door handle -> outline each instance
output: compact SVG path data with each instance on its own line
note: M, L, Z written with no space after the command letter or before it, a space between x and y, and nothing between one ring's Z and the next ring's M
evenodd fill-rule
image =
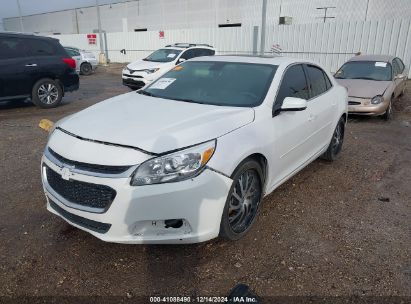
M24 66L29 67L35 67L38 65L36 64L27 64Z

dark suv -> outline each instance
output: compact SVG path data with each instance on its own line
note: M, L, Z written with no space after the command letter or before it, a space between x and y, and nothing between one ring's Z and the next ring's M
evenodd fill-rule
M37 105L44 108L50 108L55 107L60 103L65 92L73 91L79 89L79 77L76 71L76 61L70 57L57 39L27 34L13 33L0 33L0 101L5 100L23 100L27 98L31 98L32 102Z

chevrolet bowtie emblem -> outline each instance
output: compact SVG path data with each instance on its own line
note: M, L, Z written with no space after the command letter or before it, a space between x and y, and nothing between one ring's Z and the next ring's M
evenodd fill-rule
M62 179L67 180L69 180L72 175L72 173L70 169L71 168L65 167L64 166L61 170L61 175Z

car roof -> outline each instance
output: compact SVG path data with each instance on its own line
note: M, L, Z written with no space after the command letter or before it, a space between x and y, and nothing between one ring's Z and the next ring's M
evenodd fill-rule
M397 57L390 55L360 55L353 57L348 61L375 61L386 62L390 62Z
M189 60L192 61L214 61L233 62L252 63L263 64L278 65L276 66L283 65L289 65L293 63L305 63L317 65L315 63L310 61L288 57L278 56L274 56L242 55L218 55L216 56L211 56L197 57Z
M41 39L57 41L59 40L51 37L42 36L32 33L11 32L4 32L0 31L0 36L5 37L17 37L30 38Z
M182 49L201 48L211 49L214 50L214 47L208 44L204 44L186 43L177 43L173 44L167 45L163 48L172 49L177 49L181 50Z

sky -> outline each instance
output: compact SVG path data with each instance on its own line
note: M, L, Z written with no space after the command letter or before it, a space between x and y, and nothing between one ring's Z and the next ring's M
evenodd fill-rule
M94 0L19 0L22 12L22 15L28 15L47 12L59 10L70 9L78 7L90 6L95 5L96 1ZM18 16L18 11L17 0L0 0L0 30L2 27L2 19L8 17L13 17ZM112 3L121 2L121 0L99 0L99 4L107 4Z

